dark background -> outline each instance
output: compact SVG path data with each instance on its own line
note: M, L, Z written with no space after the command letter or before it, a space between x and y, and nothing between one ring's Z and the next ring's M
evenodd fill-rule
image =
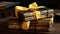
M43 5L49 8L60 9L60 0L2 0L5 1L12 1L17 2L21 2L21 4L20 5L28 7L29 4L35 2L37 2L38 5Z

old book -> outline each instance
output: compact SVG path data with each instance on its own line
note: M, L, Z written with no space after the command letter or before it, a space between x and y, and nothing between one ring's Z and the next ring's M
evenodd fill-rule
M19 29L19 24L13 21L9 23L8 24L8 29Z

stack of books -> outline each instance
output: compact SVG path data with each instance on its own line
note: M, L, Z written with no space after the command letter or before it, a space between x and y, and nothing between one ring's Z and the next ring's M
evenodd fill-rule
M13 14L14 10L13 12L14 9L13 9L15 6L20 4L20 2L0 2L0 18L5 17L14 16L14 12Z

